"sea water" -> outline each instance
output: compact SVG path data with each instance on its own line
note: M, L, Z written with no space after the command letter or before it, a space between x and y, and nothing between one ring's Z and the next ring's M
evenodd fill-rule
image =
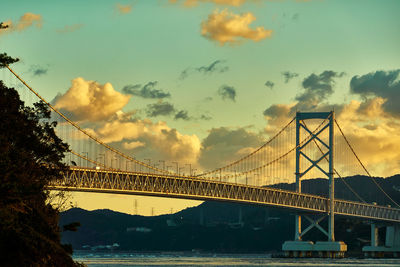
M310 266L314 267L325 266L358 266L362 267L373 266L379 267L400 266L400 259L358 259L354 258L332 259L309 258L305 259L273 258L268 254L254 255L256 254L224 254L202 253L149 253L127 252L109 253L111 252L98 252L76 251L73 256L76 261L84 263L90 267L98 267L151 266L241 266L245 267L262 266L277 266L281 267L288 266Z

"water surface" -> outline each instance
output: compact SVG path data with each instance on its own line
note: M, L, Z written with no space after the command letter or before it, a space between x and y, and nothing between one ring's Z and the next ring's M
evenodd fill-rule
M379 267L400 266L400 259L357 259L353 258L337 259L297 259L273 258L268 254L257 255L253 254L217 254L177 253L148 253L126 252L111 253L109 252L85 252L79 251L74 253L74 259L84 263L90 267L106 267L159 266L241 266L245 267L262 266L280 267L291 266L310 266L314 267L325 266L364 266L362 267L374 266Z

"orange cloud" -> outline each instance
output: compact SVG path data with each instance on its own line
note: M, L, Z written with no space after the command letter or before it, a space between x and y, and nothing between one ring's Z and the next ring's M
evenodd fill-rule
M362 161L367 165L367 169L374 175L390 176L400 172L400 120L384 112L383 107L384 101L380 98L376 98L371 101L366 102L352 101L347 105L345 105L343 109L337 116L337 120L344 132Z
M257 42L268 37L272 36L272 30L268 30L261 26L254 29L250 28L249 26L252 22L256 20L255 16L250 12L239 15L229 12L225 9L220 12L217 9L214 13L209 15L207 20L201 23L201 34L206 38L211 40L216 41L222 46L227 43L234 44L238 44L247 39Z
M42 18L42 16L37 14L27 12L22 16L21 16L17 23L14 23L10 20L4 22L3 24L4 26L8 26L8 28L4 29L1 30L0 33L10 33L16 31L20 32L25 30L30 27L35 26L37 27L35 28L41 28L43 23Z
M113 86L109 82L102 85L94 81L87 81L80 77L79 77L72 80L72 84L68 91L63 95L56 97L55 102L55 107L67 113L75 120L82 121L86 120L91 121L96 121L108 119L119 111L128 103L130 96L122 94L114 90Z
M72 25L65 25L62 29L58 29L57 32L60 33L68 33L73 32L78 30L84 26L83 24L74 24Z
M182 0L183 6L188 7L192 7L196 6L200 3L213 3L219 5L239 6L249 0L184 0L183 2ZM174 0L170 0L168 1L172 4L175 4L179 2L180 1Z
M178 161L184 163L190 163L195 167L199 157L201 147L201 143L199 139L196 135L188 135L182 134L175 129L171 128L163 121L153 122L147 119L140 120L131 118L134 112L128 113L122 112L122 108L128 103L130 96L122 94L116 91L110 83L100 84L94 81L88 81L80 77L72 79L72 85L65 94L57 96L53 101L54 106L73 120L81 122L85 122L85 131L94 136L107 143L115 143L112 145L119 149L129 152L135 151L135 154L141 158L162 159L173 161Z
M154 159L168 159L168 161L180 161L182 162L196 164L199 156L201 145L199 138L195 135L184 135L180 133L175 129L170 128L166 123L161 121L154 123L146 119L144 120L137 120L125 121L115 120L104 124L97 129L92 131L99 138L103 141L109 143L113 142L115 143L122 142L122 147L128 150L132 150L137 149L135 153L143 158L148 157Z
M132 10L132 5L124 5L117 3L116 5L116 9L118 13L124 15L130 13Z

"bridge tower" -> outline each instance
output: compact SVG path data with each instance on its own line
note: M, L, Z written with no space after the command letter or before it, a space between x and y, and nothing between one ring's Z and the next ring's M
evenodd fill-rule
M298 257L309 257L315 255L322 257L343 257L347 247L344 242L336 242L334 232L334 217L335 213L334 202L334 112L296 112L296 169L295 173L296 177L296 192L302 193L301 183L302 177L314 168L318 168L329 180L329 200L327 204L328 213L315 220L308 214L303 214L297 213L295 216L295 236L294 241L287 241L283 244L282 248L287 256ZM312 241L303 241L301 237L314 227L318 229L328 237L328 241L318 241L314 244ZM321 157L314 159L307 153L305 147L311 144L312 141L325 148L326 153L321 151ZM322 127L315 132L308 128L305 120L317 119L327 121ZM302 131L306 131L310 136L306 141L301 143L300 137ZM328 231L322 228L319 223L328 216ZM301 169L301 160L306 160L312 164L306 169ZM306 218L310 224L306 229L302 230L302 217ZM321 160L328 160L328 169L321 167ZM328 141L324 140L320 137L323 132L328 132Z

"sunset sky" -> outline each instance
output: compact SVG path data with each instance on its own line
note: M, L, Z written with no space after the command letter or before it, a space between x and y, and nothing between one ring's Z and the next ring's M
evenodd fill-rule
M189 163L198 169L215 168L240 157L244 151L251 151L259 146L291 119L297 111L328 111L334 109L338 121L373 175L389 176L400 172L400 0L333 1L325 0L283 0L279 1L247 0L228 0L58 1L2 0L0 7L0 20L10 28L0 31L0 51L21 59L13 68L43 96L80 124L91 130L101 139L140 159L179 161L182 165ZM137 199L140 214L149 215L153 206L155 214L169 213L201 202L143 197L76 193L73 202L85 209L107 208L129 213L134 213L133 204Z

